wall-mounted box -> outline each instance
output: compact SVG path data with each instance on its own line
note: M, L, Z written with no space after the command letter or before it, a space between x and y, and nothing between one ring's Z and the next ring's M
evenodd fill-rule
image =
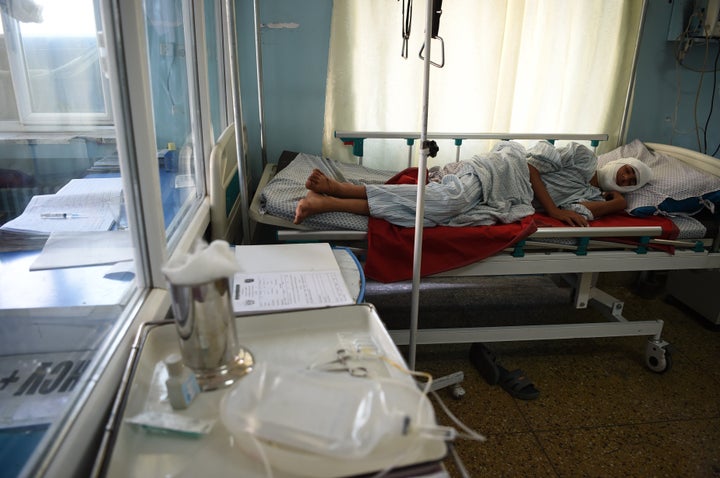
M675 41L684 36L696 38L703 38L707 35L716 38L720 37L720 0L674 0L672 3L672 10L668 28L667 41Z

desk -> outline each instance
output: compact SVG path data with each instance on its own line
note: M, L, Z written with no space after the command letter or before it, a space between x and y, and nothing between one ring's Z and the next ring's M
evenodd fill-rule
M262 463L250 455L239 439L234 439L219 419L220 402L232 388L201 393L188 409L175 413L190 418L217 420L210 434L197 439L148 433L123 421L144 411L173 412L167 400L163 399L165 371L162 361L167 354L178 351L177 333L172 322L160 325L148 324L144 341L139 345L137 354L128 366L134 368L129 387L118 392L118 402L124 405L118 421L109 423L106 429L112 445L100 451L96 465L102 465L110 477L143 476L226 476L267 477ZM257 364L270 363L276 366L302 368L334 358L336 350L356 341L365 344L371 343L391 360L403 364L403 360L372 306L359 305L236 318L239 342L253 353ZM407 473L402 476L443 476L440 462L446 455L446 446L442 440L413 436L397 436L392 439L385 437L369 455L360 459L334 459L268 446L265 450L276 477L307 476L322 477L355 475L377 471L399 460L399 467L413 467L417 473ZM390 378L414 388L414 383L409 376L380 360L368 360L366 364L371 377ZM430 401L422 401L420 420L429 426L436 422ZM417 401L398 403L398 397L390 394L388 407L407 406L410 411L418 409ZM242 387L241 379L235 386Z
M29 267L37 255L37 250L0 254L0 347L6 360L0 362L0 378L12 376L13 370L18 370L18 381L0 389L0 401L13 395L32 371L20 363L28 359L53 362L89 360L118 317L126 294L130 292L133 281L121 281L105 277L113 266L94 266L29 272ZM0 468L8 472L14 469L6 460L21 466L41 440L54 415L37 420L30 426L0 429ZM348 249L335 249L334 253L352 296L361 302L364 292L364 279L356 259ZM69 392L63 394L56 390L48 395L36 394L32 397L25 397L28 404L47 398L45 402L54 404L58 398L66 397ZM2 427L15 426L13 416L0 415ZM60 414L63 408L55 406L50 412ZM45 354L52 349L55 354ZM245 329L240 325L241 332Z

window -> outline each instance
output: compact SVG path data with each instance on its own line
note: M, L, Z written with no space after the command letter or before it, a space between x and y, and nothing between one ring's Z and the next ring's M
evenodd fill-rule
M14 125L0 134L0 449L0 468L6 476L82 476L86 470L72 472L93 458L99 444L87 438L101 431L138 324L165 316L169 303L161 268L172 253L185 250L206 231L210 215L205 201L205 163L212 141L204 68L207 49L197 35L204 32L195 20L204 21L203 0L75 0L71 2L20 0L1 0L5 40L17 46L2 47L8 58L0 57L0 102L10 98L14 114L3 118L3 126ZM78 193L78 187L85 200L66 204L89 207L102 220L100 229L85 230L83 214L46 220L68 227L59 234L42 229L20 231L11 226L28 211L30 201ZM71 239L59 257L72 258L72 263L39 264L43 247L63 237ZM34 24L12 16L13 6L42 5L44 21ZM92 258L90 243L106 244L120 240L111 250L124 256L101 260ZM97 30L107 39L105 47L97 44ZM99 193L105 186L111 191L110 198ZM123 45L114 44L114 38L123 38ZM58 451L72 445L72 453Z
M15 103L3 117L4 123L0 126L5 130L70 130L79 127L110 125L112 121L106 78L101 71L99 48L97 37L98 28L96 11L91 0L72 0L60 2L49 0L36 0L24 4L29 6L21 9L20 2L9 0L2 14L4 29L4 46L2 54L6 60L12 82L12 90L5 84L6 90L11 92L10 100L14 97Z

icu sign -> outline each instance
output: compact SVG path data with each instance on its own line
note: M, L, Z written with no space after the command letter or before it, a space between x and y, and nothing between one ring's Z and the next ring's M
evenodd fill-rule
M69 352L50 354L35 354L31 356L11 356L0 359L0 429L13 427L30 426L49 423L63 412L66 404L74 391L82 381L83 375L91 361L94 352Z

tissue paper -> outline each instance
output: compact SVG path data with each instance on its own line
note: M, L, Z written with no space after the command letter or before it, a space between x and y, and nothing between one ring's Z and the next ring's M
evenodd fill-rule
M170 260L162 270L169 282L176 285L189 285L206 283L221 278L230 277L240 269L228 242L223 240L215 240L208 245L202 240L192 253L179 255Z

